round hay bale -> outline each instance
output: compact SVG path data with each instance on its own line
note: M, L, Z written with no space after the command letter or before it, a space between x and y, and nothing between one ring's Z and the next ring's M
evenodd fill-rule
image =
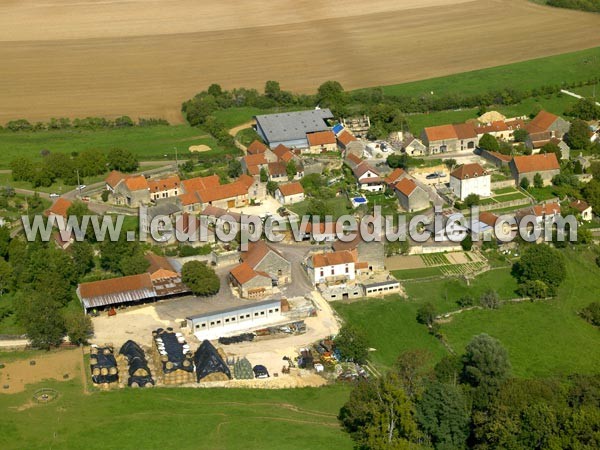
M140 387L138 383L136 382L132 382L130 386L130 387L134 388L138 388Z
M109 370L109 374L112 375L116 375L117 373L117 368L115 367L111 367Z
M154 386L151 382L147 382L144 386L145 388L149 388Z
M106 355L110 355L112 352L111 353L110 349L106 348L103 350L103 354Z
M96 365L98 363L97 358L90 358L90 364L92 365Z
M183 362L183 366L185 367L189 367L191 364L192 363L188 360L184 360Z
M132 376L141 377L147 376L149 375L147 371L143 368L138 368L132 375Z
M35 360L31 360L30 362L30 366L34 366L36 365L36 361Z
M168 361L167 361L165 365L166 369L170 369L169 370L173 368L174 366L172 362Z
M100 369L98 368L94 368L92 372L93 375L96 376L100 375Z
M64 374L63 377L63 379L69 379L70 375L68 374Z
M108 375L108 369L106 368L101 368L100 373L100 374L104 376Z
M168 356L166 355L162 355L161 358L160 358L162 362L168 362Z
M96 347L91 347L90 352L91 355L95 355L98 354L98 348Z

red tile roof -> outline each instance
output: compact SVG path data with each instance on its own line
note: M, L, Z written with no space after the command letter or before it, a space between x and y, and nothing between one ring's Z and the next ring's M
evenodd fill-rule
M508 125L503 121L495 121L490 124L481 126L477 128L477 133L479 134L483 134L497 132L508 131L509 129Z
M268 163L268 171L271 176L286 176L287 174L287 168L285 163L281 162L271 162L273 163Z
M328 130L329 131L323 131L311 133L307 133L307 139L310 146L318 146L332 144L336 144L336 139L335 135L332 131Z
M535 133L547 131L550 127L559 117L555 115L546 111L540 111L534 119L526 125L526 130L530 133Z
M482 176L487 175L487 173L481 165L477 163L470 164L464 164L460 166L451 173L451 176L460 180L470 179Z
M379 172L365 161L363 161L353 169L353 172L356 177L360 179L364 174L370 171L371 172L378 176L379 176Z
M395 184L401 178L406 175L406 172L401 168L397 168L391 172L385 179L386 184Z
M304 192L302 185L298 182L294 182L292 183L284 184L279 186L279 190L284 197L290 196L292 195L303 194Z
M543 205L534 205L533 210L534 214L538 217L551 215L560 214L561 210L560 205L554 202L552 203L547 203Z
M283 256L277 250L270 246L263 240L258 241L249 243L247 251L242 253L241 257L242 261L250 265L250 267L254 268L271 252L283 258Z
M169 177L161 179L152 180L148 180L148 185L150 189L150 192L155 192L166 191L175 189L179 187L181 183L181 181L178 175L174 175Z
M589 208L590 206L587 202L580 200L576 200L572 202L569 205L580 212L583 212Z
M323 267L337 265L354 263L355 259L353 255L350 251L340 251L338 252L325 253L317 254L313 255L313 267Z
M254 178L248 175L244 174L242 174L238 179L238 180L249 188L250 187L254 184Z
M417 187L417 186L414 180L408 178L404 178L399 182L395 185L395 189L397 190L406 196L409 197L412 193Z
M256 154L265 153L268 147L264 144L258 140L254 140L247 148L247 154L253 155Z
M492 227L495 227L496 222L498 218L499 217L494 214L489 212L481 212L479 215L479 221L484 223Z
M280 144L274 149L272 151L276 156L284 162L287 163L291 160L292 160L294 156L290 149L284 145Z
M458 139L472 139L477 137L477 133L475 127L472 123L462 123L453 125L456 135Z
M147 190L149 187L148 180L142 175L138 175L136 176L130 176L125 179L125 184L130 191Z
M242 181L237 180L235 182L206 189L197 191L198 195L203 202L208 202L227 199L247 195L248 193L248 186Z
M458 139L455 129L453 125L439 125L441 126L427 127L424 130L429 142L433 142L437 141L444 140Z
M143 256L150 264L150 265L146 271L150 274L152 279L157 279L174 278L179 276L171 264L166 257L157 255L153 253L148 253Z
M357 140L357 138L348 131L347 130L343 130L337 137L337 139L344 147L348 145L349 143Z
M261 276L270 279L269 275L263 272L255 271L250 265L244 262L231 269L230 273L240 284L244 284L256 277Z
M195 204L200 203L200 200L198 196L196 191L191 191L193 192L187 192L178 196L179 200L183 206L187 206Z
M51 205L51 207L45 211L45 216L49 216L52 214L57 216L61 216L67 219L67 213L68 209L72 206L72 202L64 198L60 197Z
M560 169L560 165L554 153L548 153L546 154L541 154L525 156L515 156L513 160L518 173L525 173L540 172Z
M106 184L107 184L114 189L118 183L122 180L126 178L126 175L118 171L114 170L108 174L108 175L105 180Z
M220 185L220 179L218 175L214 174L214 175L203 177L197 177L190 179L182 181L182 185L187 193L195 191L202 190L218 186Z
M351 153L346 156L346 159L350 162L356 165L360 164L364 161L361 158L356 155Z
M264 154L262 153L260 154L256 154L246 155L244 158L247 167L251 166L255 166L267 164L267 161Z

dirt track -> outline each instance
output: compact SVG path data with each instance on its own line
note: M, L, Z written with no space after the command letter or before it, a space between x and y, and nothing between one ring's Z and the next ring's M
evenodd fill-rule
M596 46L600 43L600 18L596 15L543 7L523 0L375 0L371 2L348 0L342 4L310 0L273 2L269 0L236 0L228 2L199 2L191 0L128 0L101 1L95 0L29 0L22 2L3 2L0 6L0 122L22 117L36 120L59 116L101 115L162 116L173 122L180 121L180 102L214 81L226 87L244 86L261 88L267 79L278 79L286 90L311 91L326 79L338 79L347 89L421 79Z

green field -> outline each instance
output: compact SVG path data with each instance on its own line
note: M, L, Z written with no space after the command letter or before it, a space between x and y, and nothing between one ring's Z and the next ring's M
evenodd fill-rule
M545 85L559 85L567 83L585 82L598 76L600 72L600 47L591 49L496 67L414 82L383 87L385 95L393 95L412 96L431 95L432 90L436 96L457 94L464 95L473 95L505 89L513 89L518 90L531 89Z
M499 310L477 310L464 312L453 317L450 322L441 325L441 331L452 348L459 354L474 335L485 332L501 340L509 351L515 375L527 377L561 375L575 372L590 373L600 368L600 337L598 330L578 317L576 312L582 307L597 299L597 280L600 275L600 269L595 265L593 253L569 251L566 255L568 278L560 290L558 298L550 301L530 302L503 305ZM455 301L467 294L477 298L488 289L495 289L503 300L515 298L517 285L508 268L499 268L480 275L467 286L461 279L441 279L422 282L417 280L403 281L408 300L395 296L382 300L370 299L352 303L334 303L335 308L343 318L365 329L370 340L370 345L378 350L371 355L374 364L388 368L402 351L418 348L428 350L436 359L447 353L438 340L428 334L426 328L415 321L418 306L426 302L432 302L440 314L458 309ZM439 268L434 267L394 273L401 276L408 272L423 273Z
M289 449L306 449L309 440L311 449L352 449L352 441L339 427L337 415L349 392L346 386L289 390L212 389L168 388L142 390L126 389L109 392L95 392L87 395L82 392L81 382L73 380L65 382L43 382L19 394L0 394L0 406L3 412L3 418L0 424L0 447L4 449L46 449L50 448L77 449L169 448L192 449L244 448L262 450L266 448ZM23 410L17 409L30 403L33 391L41 386L59 390L60 398L46 405L35 405Z
M593 254L568 251L566 255L568 275L566 282L560 289L558 298L552 301L506 305L499 310L472 311L454 317L451 323L442 326L442 331L456 352L461 352L473 335L485 332L501 340L509 352L515 375L527 377L566 374L575 372L588 373L596 372L600 364L600 336L597 329L577 316L577 311L591 302L597 300L599 269L595 264Z
M41 150L64 153L81 152L87 150L95 150L106 151L113 148L123 148L131 151L141 160L152 160L163 161L175 159L175 147L180 158L184 159L190 156L189 146L203 144L209 146L215 150L201 154L208 156L222 152L215 140L203 130L184 125L172 126L137 127L116 129L84 130L79 129L31 132L14 132L6 130L0 130L0 169L8 169L10 161L18 156L27 156L41 161Z

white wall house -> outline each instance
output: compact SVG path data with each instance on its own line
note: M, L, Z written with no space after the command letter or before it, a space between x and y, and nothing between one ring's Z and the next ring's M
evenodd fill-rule
M376 192L383 192L385 184L379 173L366 162L362 162L353 169L353 173L357 181L358 188L363 191Z
M275 198L280 204L284 205L288 205L300 202L305 199L305 194L302 186L299 182L295 182L282 185L275 191Z
M489 197L491 194L491 177L480 164L475 163L473 164L465 164L459 167L450 174L450 188L455 196L459 198L461 201L471 194L475 194L481 197Z
M314 285L321 284L333 284L342 285L349 281L355 280L356 276L355 259L353 255L350 251L338 251L340 252L322 253L313 255L309 260L307 266L309 276Z

